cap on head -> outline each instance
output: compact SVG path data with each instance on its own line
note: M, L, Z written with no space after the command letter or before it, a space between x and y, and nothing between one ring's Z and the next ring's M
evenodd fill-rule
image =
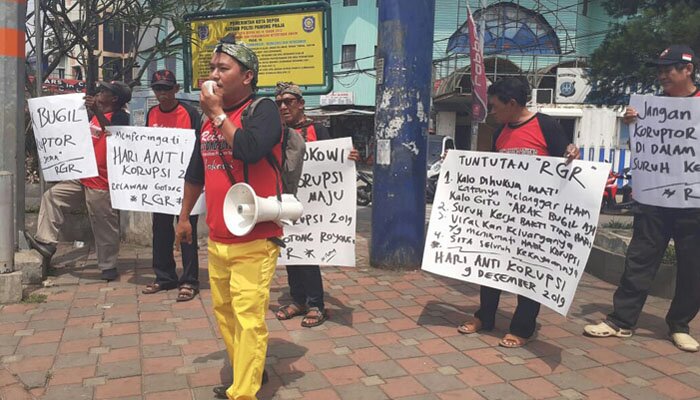
M304 96L299 86L296 85L292 82L277 82L276 87L276 96L280 96L284 94L290 94L300 99Z
M171 88L175 86L177 82L175 75L172 71L166 69L164 70L159 70L153 73L151 80L151 87L159 85L162 86L167 86Z
M696 63L697 60L694 51L687 45L678 44L670 46L661 52L658 58L650 61L645 64L648 66L663 66L681 63Z
M248 47L243 43L236 43L235 36L232 32L221 39L215 48L214 53L223 53L228 55L235 59L247 68L253 71L255 79L257 78L258 72L258 59L254 51Z
M125 83L121 81L112 81L108 82L102 81L99 86L104 88L110 91L117 97L120 104L123 105L127 103L131 100L132 95L131 88Z

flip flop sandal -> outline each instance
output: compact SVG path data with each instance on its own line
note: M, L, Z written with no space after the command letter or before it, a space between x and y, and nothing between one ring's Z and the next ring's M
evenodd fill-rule
M154 294L159 292L162 291L173 289L176 287L174 286L166 286L155 282L151 284L148 284L142 291L143 294Z
M179 287L179 292L176 299L177 302L183 302L192 300L198 293L199 291L198 289L193 287L190 285L183 285Z
M506 334L499 343L500 346L507 348L518 348L523 346L528 343L529 339L522 338L515 335L510 334Z
M603 321L595 325L587 325L584 327L584 331L588 336L595 337L611 337L613 336L623 338L628 338L633 335L632 330L627 329L623 329L614 327L607 323L608 322Z
M476 333L482 329L482 323L478 318L474 318L465 322L457 328L458 332L464 334L471 334Z
M288 320L300 315L305 315L306 311L301 307L294 303L292 303L287 305L279 307L275 313L277 320ZM282 313L282 316L279 314Z
M698 352L700 349L700 344L693 338L689 334L683 333L675 333L671 335L671 339L675 346L680 349L684 351L691 352Z
M328 318L327 314L323 311L322 311L317 307L311 307L303 319L301 323L302 328L303 327L309 328L313 327L318 326L324 323Z

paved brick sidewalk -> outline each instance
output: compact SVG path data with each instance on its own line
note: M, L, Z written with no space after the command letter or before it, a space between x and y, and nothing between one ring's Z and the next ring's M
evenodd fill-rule
M301 329L299 318L279 323L269 311L270 342L267 367L271 378L260 394L260 399L465 399L584 398L607 399L700 399L700 354L682 353L665 338L666 328L663 320L669 301L650 297L636 335L631 339L591 339L581 336L583 324L599 319L610 307L613 287L588 275L583 278L568 320L543 307L537 340L522 349L504 349L497 346L514 308L514 296L503 294L496 332L463 337L454 329L479 304L477 287L417 272L399 273L366 268L366 235L360 234L358 241L358 269L326 268L324 277L332 319L317 329ZM208 284L194 302L176 303L174 291L142 296L140 289L152 280L150 249L126 245L120 254L121 280L107 284L97 279L94 256L86 249L61 248L56 260L55 286L38 291L48 295L46 303L9 305L0 310L0 400L46 399L51 400L98 399L213 399L211 388L230 377L230 368L225 366L225 352L212 316ZM285 268L280 268L272 287L272 308L287 300ZM206 282L206 252L202 252L201 281ZM700 319L695 320L692 329L700 334Z

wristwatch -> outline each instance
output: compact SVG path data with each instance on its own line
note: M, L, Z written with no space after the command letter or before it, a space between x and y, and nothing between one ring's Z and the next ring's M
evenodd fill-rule
M214 118L213 120L212 118L212 124L214 128L218 128L217 129L221 127L227 118L227 114L223 113Z

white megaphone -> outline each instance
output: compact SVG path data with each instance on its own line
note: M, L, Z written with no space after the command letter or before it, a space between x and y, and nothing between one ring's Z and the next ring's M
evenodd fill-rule
M237 183L229 189L224 199L223 214L225 224L231 233L240 237L249 233L258 222L272 221L281 226L286 223L290 225L302 215L303 206L292 194L281 194L281 201L275 196L264 198L256 196L254 189L246 183Z

